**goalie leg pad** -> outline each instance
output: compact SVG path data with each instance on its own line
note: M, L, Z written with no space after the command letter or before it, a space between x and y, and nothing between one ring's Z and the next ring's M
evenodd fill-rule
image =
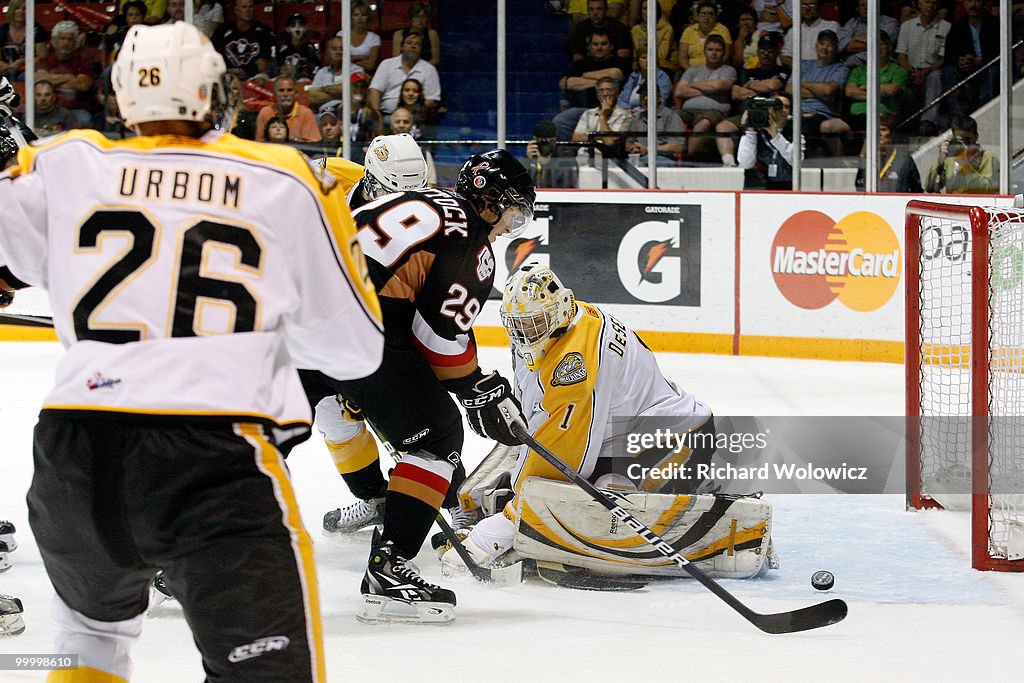
M640 537L582 490L571 484L538 478L531 478L525 481L517 502L514 547L520 556L618 575L687 576L670 560L653 549ZM649 527L710 576L722 578L750 578L762 571L768 551L771 528L771 507L768 502L752 496L676 495L636 492L612 494L617 503Z
M511 488L511 476L520 452L520 447L497 444L458 488L459 505L466 512L481 510L484 516L492 515L501 510L507 500L495 499L495 491Z

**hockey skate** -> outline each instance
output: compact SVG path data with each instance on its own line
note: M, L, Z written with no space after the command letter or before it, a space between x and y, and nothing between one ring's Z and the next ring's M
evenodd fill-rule
M379 529L375 529L368 566L361 585L364 603L357 615L359 621L370 623L389 622L405 622L443 624L454 621L455 592L427 582L421 577L415 565L397 554L392 542L382 543Z
M385 498L381 497L369 500L359 500L345 507L333 510L324 515L322 526L324 534L331 535L348 534L356 532L369 526L383 524L383 517Z
M17 548L17 544L14 538L14 534L16 530L14 525L10 522L5 520L0 520L0 543L6 544L7 548L6 552L12 552Z
M22 617L23 609L23 605L20 599L4 594L0 594L0 636L15 636L25 631L25 625Z

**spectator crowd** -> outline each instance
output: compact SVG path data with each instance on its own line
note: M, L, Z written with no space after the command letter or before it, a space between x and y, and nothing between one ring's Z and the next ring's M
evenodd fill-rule
M557 141L596 144L601 154L646 155L645 129L651 108L656 113L658 165L705 164L746 167L744 160L755 159L752 178L768 179L768 149L799 149L809 156L862 156L867 107L868 0L566 0L547 4L567 13L564 51L568 66L558 84L563 106L541 128ZM192 3L194 22L225 58L232 79L229 93L239 104L234 133L253 139L320 145L326 153L334 153L346 135L356 143L355 159L375 135L405 129L420 139L431 140L446 113L441 80L442 39L434 20L434 2L409 2L405 25L382 36L370 29L378 5L356 0L351 5L351 36L314 21L316 3L289 3L289 9L301 8L266 25L253 0L120 0L115 16L106 16L103 3L63 3L64 17L50 28L26 26L25 0L10 0L0 31L0 72L15 82L25 81L27 40L35 44L34 125L41 137L80 127L94 127L113 137L132 134L122 126L110 82L110 66L131 26L183 20L187 1ZM935 136L998 94L998 65L987 66L998 53L998 4L990 0L882 0L878 19L879 109L887 129L887 144L898 145L901 135ZM801 59L802 141L793 144L790 110L795 85L790 78L794 59ZM655 104L647 102L647 41L655 40ZM344 83L351 83L350 120L343 121ZM646 14L650 1L656 13L655 36L648 36ZM768 146L754 154L739 149L743 140ZM1024 2L1013 3L1015 20L1024 26ZM754 102L771 110L767 117L749 112ZM800 45L794 45L794 21L802 22ZM342 61L347 42L352 65L346 70ZM789 162L784 154L769 165ZM331 23L341 25L336 9Z

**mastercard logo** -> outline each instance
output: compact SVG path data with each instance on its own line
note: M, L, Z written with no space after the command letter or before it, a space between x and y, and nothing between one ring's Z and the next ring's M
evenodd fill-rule
M875 213L863 211L850 214L837 222L823 212L807 210L796 213L786 220L777 232L771 248L771 268L776 285L785 298L793 304L803 309L819 309L837 300L851 310L864 312L876 310L889 301L896 292L902 270L902 255L896 234L887 222Z

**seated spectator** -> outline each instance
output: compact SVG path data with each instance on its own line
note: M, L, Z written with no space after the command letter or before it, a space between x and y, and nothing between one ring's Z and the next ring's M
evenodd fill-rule
M702 0L698 6L697 22L684 29L679 40L678 53L679 67L685 70L693 66L701 66L705 64L705 45L708 38L712 35L719 36L728 51L732 38L728 28L718 22L718 8L716 3L711 0Z
M780 45L779 34L767 33L759 38L758 55L758 62L755 67L744 70L738 82L731 90L734 116L723 120L716 125L716 144L724 166L731 167L736 165L734 136L739 130L740 122L750 99L754 97L774 97L783 93L790 76L789 68L778 63Z
M107 57L108 64L112 62L123 43L128 30L135 25L144 24L147 9L145 3L140 0L129 0L121 5L121 11L106 28L103 37L103 49Z
M629 113L617 106L619 89L617 80L609 76L599 78L595 87L597 106L584 111L580 117L571 139L578 142L594 141L603 143L606 147L617 151L623 149L623 139L616 135L591 137L591 133L606 132L625 132L631 117ZM587 150L581 150L581 156L588 155ZM597 153L598 159L601 154L599 149Z
M406 35L410 33L419 33L422 37L421 59L430 63L436 67L440 63L441 53L440 39L437 30L429 27L432 10L429 2L416 2L409 7L409 15L410 25L406 28L399 29L394 32L392 39L393 57L400 56L403 42Z
M8 6L7 17L7 23L0 25L0 76L6 76L12 83L24 79L26 53L26 38L27 34L25 0L11 0ZM45 55L50 34L36 21L33 32L33 39L37 57Z
M801 15L802 25L800 59L805 60L812 60L816 58L816 47L819 34L823 31L832 31L838 38L839 26L837 22L820 18L819 0L803 0L801 6ZM786 32L781 60L787 67L792 65L793 53L793 29L791 28Z
M623 109L631 110L640 107L640 94L639 90L641 83L646 89L647 60L645 50L647 46L641 42L638 52L638 68L630 74L620 94L618 104ZM669 74L661 68L657 69L656 83L660 103L667 105L671 105L673 86Z
M566 8L564 11L569 12L571 23L574 26L580 22L585 20L589 17L588 10L588 0L553 0L550 4L554 7L560 5ZM625 24L629 23L627 20L630 15L630 11L626 8L630 4L628 0L610 0L607 4L607 17L610 19L620 21Z
M919 15L902 23L896 49L897 62L909 73L909 84L913 102L917 105L927 104L936 100L942 92L942 72L945 41L951 25L938 17L936 0L918 0ZM921 116L921 133L928 136L935 135L944 126L945 120L938 105L927 109Z
M383 127L382 116L367 105L367 97L370 78L365 72L352 73L350 137L361 149L360 154L365 154L365 148L372 139L381 134ZM353 158L357 160L363 158L357 155ZM339 112L343 111L339 108Z
M119 139L134 136L133 132L126 128L121 117L115 93L109 90L105 93L103 109L95 114L91 122L91 127L105 134L108 138Z
M631 59L632 38L627 28L619 21L609 18L607 0L586 0L587 18L576 24L572 29L566 43L567 53L574 62L584 60L590 55L590 36L595 33L600 33L606 36L611 44L609 54L626 59Z
M279 116L272 116L266 121L262 131L262 140L271 143L285 143L289 141L289 129L283 117Z
M321 67L315 73L311 84L307 89L308 98L311 106L317 107L331 100L342 98L344 93L343 82L348 75L343 72L344 38L334 37L328 41L327 48L329 64ZM358 72L365 73L360 67ZM351 73L358 73L354 68Z
M816 46L817 59L802 61L801 103L804 129L807 137L821 133L828 136L825 143L831 156L842 156L842 144L837 135L850 132L850 126L840 117L842 92L849 75L848 67L836 60L838 49L838 37L834 31L827 29L818 34ZM786 88L786 93L792 93L793 82L788 82Z
M144 4L146 8L144 16L144 23L149 24L158 24L163 22L165 17L168 0L144 0ZM134 0L121 0L122 10L124 5Z
M343 116L340 105L343 104L339 101L332 101L326 103L320 107L316 117L317 124L321 135L321 142L326 145L332 145L336 146L340 145L344 128L341 121Z
M965 16L951 24L945 43L943 81L946 90L977 71L984 64L1000 54L999 43L999 21L984 10L982 0L963 0L963 6L966 12ZM996 69L990 69L988 73L974 78L966 86L959 89L957 95L957 107L961 113L972 111L993 97L997 90Z
M782 95L775 98L780 103L779 107L769 110L766 127L748 126L750 111L745 112L741 121L746 130L740 140L737 155L739 166L745 169L744 189L792 190L792 132L788 125L790 116L791 102L787 96ZM803 154L801 143L801 159Z
M554 123L549 120L541 120L535 126L532 137L526 148L526 158L520 160L528 171L536 188L574 188L578 186L578 166L575 156L559 155L557 147L557 133Z
M224 56L227 68L241 79L246 80L259 74L270 76L270 61L273 56L274 46L274 35L270 28L255 19L255 0L237 0L235 4L235 22L222 25L214 34L213 43L218 52Z
M37 80L34 87L35 121L34 131L41 138L60 133L80 127L70 111L64 107L60 106L53 85L49 80Z
M319 55L317 49L310 41L306 18L301 13L294 13L289 16L286 24L287 42L278 45L276 53L279 75L292 77L299 83L309 83L312 79L314 70L319 67Z
M782 35L789 31L793 23L793 18L792 0L751 0L751 6L758 14L758 29L764 32L773 32Z
M661 5L655 2L656 20L656 52L659 69L674 71L677 65L675 51L676 47L672 27L663 16ZM641 4L642 10L639 21L632 27L631 32L634 60L638 59L642 51L646 58L647 41L647 20L648 0L642 0Z
M674 110L659 103L656 110L656 144L655 157L657 166L677 166L677 157L684 151L683 137L684 129L682 121ZM640 89L641 107L635 111L627 127L627 132L639 133L636 137L627 138L625 146L627 154L640 154L640 165L649 165L647 138L648 118L648 101L646 84Z
M295 142L315 142L320 140L320 133L312 110L296 101L296 84L293 78L287 77L279 77L274 81L275 105L263 107L259 112L256 123L256 141L263 141L267 123L272 117L278 116L286 123L288 134L288 139Z
M850 69L867 63L868 0L858 0L857 7L857 15L846 22L838 32L840 52L839 60L846 64ZM878 30L884 32L890 36L893 45L897 44L900 26L896 18L881 14L878 18Z
M416 139L433 139L436 124L441 120L442 114L438 106L428 107L423 92L423 85L415 78L408 78L401 85L399 105L404 107L412 112L414 125L418 132Z
M879 38L879 96L878 111L882 115L898 118L902 108L909 74L901 67L890 59L892 44L890 36L883 31ZM846 83L844 95L852 101L850 108L851 122L856 130L865 130L865 120L867 112L867 65L862 65L853 69Z
M370 14L369 6L362 0L357 0L351 4L351 26L350 57L353 71L363 71L371 75L375 70L380 58L381 39L378 34L368 29ZM336 35L343 38L343 33L339 30ZM400 40L396 45L401 45Z
M257 112L247 109L244 105L242 84L236 75L227 74L228 90L228 100L234 112L234 119L230 128L230 132L238 137L254 141L255 136Z
M878 129L879 139L879 165L877 187L876 191L881 192L910 193L922 193L923 189L917 165L909 153L897 143L894 121L890 116L880 116ZM863 164L857 171L856 186L859 191L865 190L865 170Z
M389 129L391 134L408 134L417 139L417 131L414 125L413 114L407 107L400 105L392 112ZM436 169L432 155L428 148L421 148L427 166L426 182L429 187L437 187L437 181Z
M999 167L998 158L989 151L982 148L978 143L978 133L977 122L971 116L960 115L953 117L951 124L951 135L940 146L937 160L928 172L926 188L929 192L953 194L994 194L998 192L999 184Z
M223 23L224 21L224 13L222 5L214 0L193 0L193 23L198 28L208 37L212 38Z
M408 78L416 78L423 86L424 102L427 107L437 106L441 98L439 74L434 66L420 57L422 46L422 35L410 31L404 37L401 56L392 57L382 61L371 81L367 100L370 107L383 114L390 114L399 103L402 85Z
M692 132L697 134L709 132L729 114L732 88L737 78L736 70L725 62L726 44L724 39L717 34L708 36L704 44L705 64L688 68L676 84L674 95L677 107L681 109L681 116ZM694 157L707 142L701 135L691 135L688 141L688 154Z
M163 23L173 23L185 20L184 14L185 0L167 0L166 9L166 13L164 17Z
M560 139L569 140L576 128L576 124L584 111L597 105L596 83L601 78L610 77L620 84L631 70L629 61L613 54L612 43L608 34L596 29L590 36L588 42L589 57L570 63L567 75L560 80L559 86L569 107L553 118Z
M96 108L91 93L92 88L99 71L96 58L89 55L86 47L78 45L80 32L77 24L71 21L60 21L51 30L51 48L46 56L37 59L35 77L37 81L44 80L51 82L57 96L57 104L71 111L79 128L87 126L91 118L91 112Z
M768 34L757 28L757 12L750 7L746 7L739 12L737 35L730 48L730 63L740 74L743 69L754 68L758 65L758 48L761 37Z

